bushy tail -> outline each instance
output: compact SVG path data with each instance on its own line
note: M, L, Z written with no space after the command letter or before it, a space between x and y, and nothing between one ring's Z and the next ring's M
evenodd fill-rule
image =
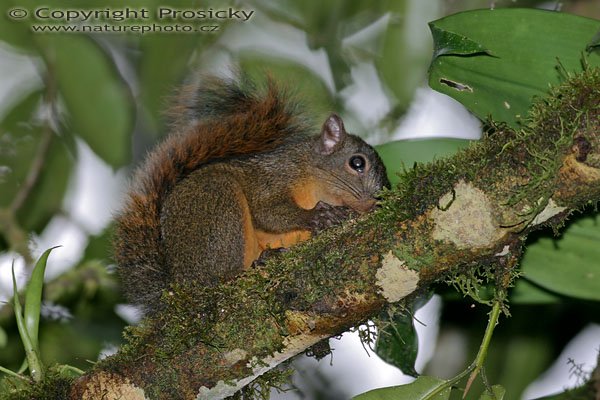
M161 242L160 214L163 202L175 184L196 169L211 160L227 158L272 150L301 133L303 129L301 121L294 109L271 81L262 95L247 81L244 86L236 81L209 77L203 81L201 87L183 89L178 97L178 102L170 113L174 120L171 134L151 152L136 173L125 206L116 219L116 229L114 243L116 260L125 295L133 303L141 305L146 312L160 308L160 296L171 280L170 267L166 265Z

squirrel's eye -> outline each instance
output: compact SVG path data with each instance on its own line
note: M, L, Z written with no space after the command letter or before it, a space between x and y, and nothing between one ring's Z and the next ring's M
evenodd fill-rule
M349 166L354 170L360 173L364 172L365 166L366 166L366 162L365 158L359 155L354 155L356 156L352 156L349 160Z

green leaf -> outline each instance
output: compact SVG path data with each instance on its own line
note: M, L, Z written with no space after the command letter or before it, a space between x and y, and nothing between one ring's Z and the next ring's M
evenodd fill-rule
M462 139L425 139L421 140L407 140L390 142L375 147L385 165L387 170L388 177L392 185L398 182L398 174L403 172L405 168L412 168L415 162L426 162L452 155L459 150L468 146L471 141Z
M11 131L18 130L19 127L34 119L34 115L42 101L43 92L38 89L28 93L19 93L18 95L22 96L19 100L15 102L13 107L9 111L2 120L1 124L3 131ZM14 98L18 96L13 93ZM10 96L7 100L11 100Z
M23 207L18 212L18 218L23 228L27 230L39 232L44 228L47 223L56 213L60 211L70 178L73 171L74 163L73 156L69 154L64 142L58 136L53 136L52 140L45 158L42 170L38 179ZM27 162L31 168L32 158L28 158L22 153L18 153L19 161L20 164ZM31 136L36 138L36 142L43 134L42 127L31 132ZM34 143L37 149L39 142ZM33 143L29 142L28 147Z
M431 25L431 31L434 42L433 59L443 55L469 55L482 54L493 55L491 51L487 49L479 43L472 40L465 36L456 33L441 29L434 25Z
M39 354L38 332L41 308L42 292L44 284L44 277L47 259L51 251L59 246L55 246L45 251L36 262L25 293L25 302L24 317L25 327L35 352ZM17 373L23 373L28 367L28 362L26 357Z
M412 314L406 311L383 317L382 320L388 322L384 325L384 329L380 329L378 335L375 347L375 351L378 356L386 362L399 368L405 374L414 377L419 376L414 367L418 351L418 337L414 325Z
M190 59L194 50L208 39L217 38L217 35L205 35L199 38L195 35L186 34L180 35L175 34L161 35L144 35L140 40L141 57L139 62L140 98L147 111L147 116L156 133L165 125L160 123L162 117L164 117L165 99L173 94L173 89L179 84L187 70ZM169 67L165 69L164 60L169 60Z
M61 207L73 165L73 160L61 138L55 135L46 127L38 125L34 121L43 94L39 91L34 91L17 102L0 123L0 141L1 145L0 172L0 207L6 207L10 205L26 181L35 160L39 155L45 136L51 135L49 145L42 159L42 167L36 182L23 205L17 213L18 220L23 230L40 232L51 218Z
M393 118L401 116L405 112L413 98L416 89L422 84L424 77L424 72L431 58L431 50L427 41L417 40L422 36L418 30L427 28L416 21L423 19L427 20L435 18L439 15L439 3L432 1L420 1L418 7L416 2L405 0L397 0L384 3L387 7L382 12L388 11L389 22L383 35L381 49L373 60L386 91L391 92L394 96L393 101L398 101L391 114ZM383 3L370 1L369 8L374 4ZM414 18L407 17L412 14Z
M399 307L390 308L380 316L377 323L378 331L377 340L375 346L375 351L378 356L388 363L397 367L405 374L414 377L418 377L415 366L418 350L418 338L415 326L414 314L430 300L433 295L433 291L428 291L418 296L406 305L406 309Z
M14 9L23 9L21 1L17 2L16 0L4 0L0 12L0 40L6 42L11 45L16 47L21 50L31 50L35 48L29 24L22 19L18 18L12 18L9 16L9 12Z
M264 84L267 76L272 78L277 82L281 82L284 89L287 89L293 99L297 99L307 111L308 114L318 119L314 122L317 124L324 122L330 112L336 108L332 94L322 79L311 70L299 64L275 58L260 56L252 53L242 55L240 62L240 69L259 85ZM302 87L301 94L295 95L294 89L285 86L286 82L302 82ZM268 76L264 73L268 70Z
M2 348L6 347L8 339L6 332L1 326L0 329L0 348Z
M524 277L537 285L554 292L564 295L580 299L600 301L600 253L600 229L598 216L591 216L580 219L568 226L560 240L552 238L541 238L535 243L528 246L521 263L521 267Z
M518 279L513 290L511 291L509 299L511 304L545 304L556 303L560 301L560 297L556 294L552 292L533 284L533 283L524 278Z
M447 400L450 396L451 388L447 381L428 376L421 376L409 384L372 390L354 397L353 400Z
M479 400L503 400L504 396L505 396L506 390L500 385L495 385L491 387L491 391L487 389L486 390L480 397Z
M487 379L502 383L503 388L507 391L505 397L509 399L516 398L526 389L528 385L543 373L552 361L552 354L547 350L551 347L552 337L543 333L544 327L536 331L535 323L528 326L529 330L525 327L529 321L539 319L540 307L519 307L513 308L515 321L511 319L510 324L506 326L506 331L494 337L491 350L486 361L486 373ZM550 321L545 321L545 329L553 325ZM510 325L521 325L517 328Z
M20 367L17 372L18 374L22 374L28 369L28 365L27 358L25 357Z
M13 304L16 322L19 333L25 352L31 375L35 382L43 381L44 371L39 354L35 346L34 346L28 333L26 325L24 321L21 304L19 298L14 271L14 262L12 269L13 293Z
M580 71L582 66L582 56L600 28L600 21L562 13L531 9L512 9L478 10L455 14L430 23L437 51L431 63L429 73L429 83L431 87L456 99L481 119L485 119L489 116L498 121L503 121L517 128L529 107L534 96L544 96L550 86L560 83L562 67L567 71ZM586 56L589 66L600 66L600 55L595 52ZM451 45L451 51L444 50L448 41ZM478 53L478 48L486 51Z
M568 400L593 399L596 394L591 386L593 386L588 384L574 389L567 390L561 393L553 395L542 397L534 400Z
M27 381L27 379L18 373L4 367L0 366L0 372L2 372L6 374L21 380ZM3 389L2 384L6 380L0 380L0 391Z
M102 260L106 260L109 264L111 260L111 252L114 234L114 226L111 222L103 231L97 235L90 235L88 238L88 242L84 253L81 260L91 260L95 259Z
M24 314L25 326L33 347L39 354L38 339L38 332L42 298L42 291L44 284L44 276L48 257L52 250L61 246L56 246L46 250L37 261L29 281L25 294L25 303Z
M47 63L51 73L55 74L60 92L68 109L73 130L84 139L95 153L114 168L128 164L130 156L130 132L133 127L133 105L127 88L120 78L115 67L106 53L88 37L57 34L42 36Z
M594 36L591 42L586 46L586 50L589 52L591 52L597 50L598 47L600 47L600 29Z

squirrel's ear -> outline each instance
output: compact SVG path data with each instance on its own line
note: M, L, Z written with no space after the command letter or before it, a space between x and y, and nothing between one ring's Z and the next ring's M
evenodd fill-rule
M327 119L323 125L318 144L318 149L319 153L326 155L332 154L336 149L344 140L347 134L342 120L337 114L331 114Z

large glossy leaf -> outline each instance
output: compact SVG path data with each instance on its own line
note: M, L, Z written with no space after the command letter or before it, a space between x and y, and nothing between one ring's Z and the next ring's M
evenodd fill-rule
M560 82L562 67L567 71L580 71L582 56L593 42L595 36L600 29L600 21L562 13L530 9L497 9L471 11L452 15L430 23L435 48L430 70L429 83L431 87L456 99L483 120L491 115L493 119L506 122L516 127L525 115L534 96L544 96L549 87ZM588 55L588 63L593 66L600 66L600 55L596 49Z
M51 73L55 75L60 93L67 107L73 131L84 139L95 153L115 168L127 164L130 157L130 132L133 126L133 108L131 98L126 86L121 80L112 62L104 51L89 38L80 35L43 35L42 44Z
M353 400L445 400L449 399L451 390L446 381L437 378L426 376L421 376L413 382L409 384L372 390L354 397Z
M554 292L575 298L600 301L600 240L600 216L590 216L576 221L567 228L560 240L548 237L539 239L535 244L528 246L522 261L522 269L524 278L542 287Z

